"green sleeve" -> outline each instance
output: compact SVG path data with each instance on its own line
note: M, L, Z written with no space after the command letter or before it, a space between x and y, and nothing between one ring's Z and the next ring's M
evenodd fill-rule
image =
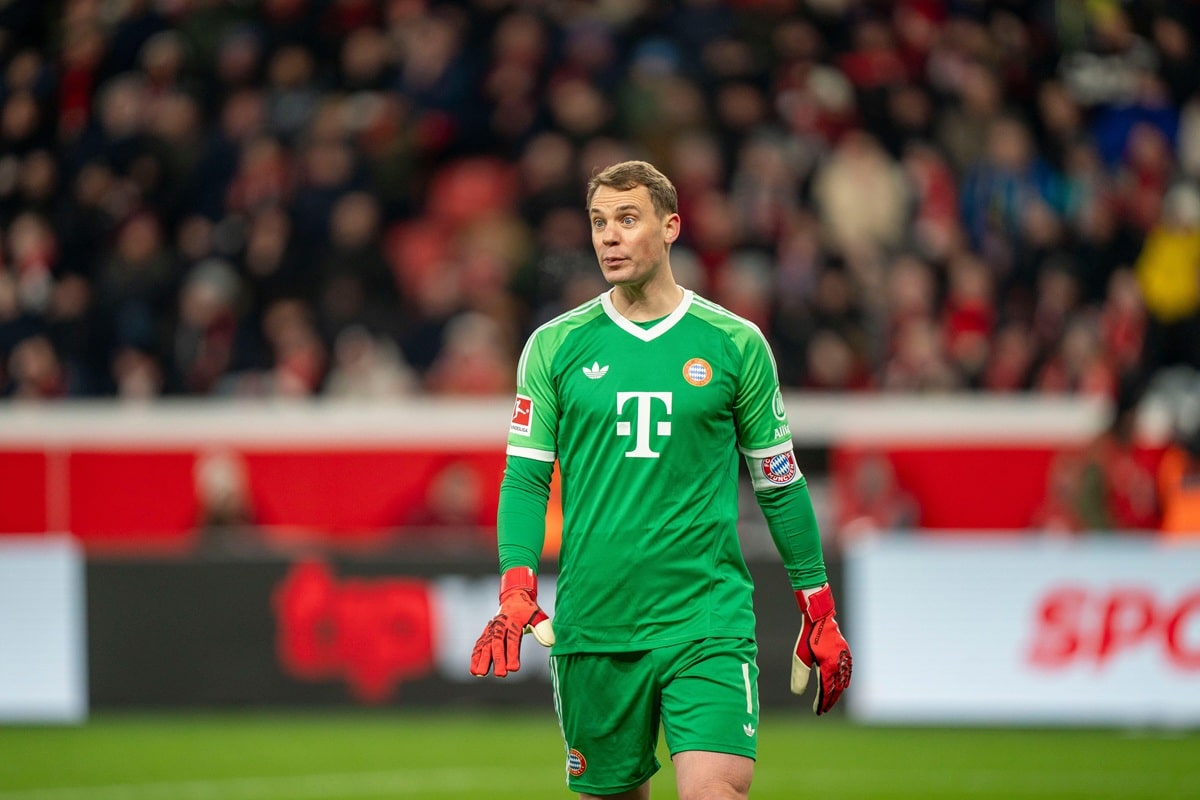
M796 481L785 487L757 491L756 496L767 522L768 528L787 570L792 587L798 590L820 586L827 581L820 535L812 502L805 478L801 475Z
M545 537L545 516L549 499L553 462L508 455L500 490L497 523L498 550L501 573L513 567L526 566L537 572Z

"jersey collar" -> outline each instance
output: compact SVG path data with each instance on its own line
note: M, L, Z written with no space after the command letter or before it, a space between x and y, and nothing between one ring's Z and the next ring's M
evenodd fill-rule
M600 298L603 309L612 322L628 333L643 341L651 341L667 332L681 319L685 316L693 300L694 294L691 290L681 288L683 292L683 298L677 306L671 313L649 328L642 328L619 313L613 304L611 297L612 290L603 293Z

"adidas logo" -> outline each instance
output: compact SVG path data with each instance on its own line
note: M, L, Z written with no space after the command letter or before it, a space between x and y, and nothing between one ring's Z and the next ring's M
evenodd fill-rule
M597 380L603 377L607 372L609 368L609 365L601 366L595 361L591 367L583 367L582 372L590 379Z

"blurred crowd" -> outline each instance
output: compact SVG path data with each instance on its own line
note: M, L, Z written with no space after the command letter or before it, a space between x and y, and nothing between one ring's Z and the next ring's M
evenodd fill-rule
M0 394L12 398L206 396L391 396L509 393L521 342L536 325L603 290L582 205L591 172L623 158L647 158L677 183L684 225L671 259L680 281L758 323L772 340L785 386L817 391L1027 391L1120 396L1165 367L1200 366L1200 5L1193 2L854 0L474 0L452 3L416 0L10 0L0 6Z

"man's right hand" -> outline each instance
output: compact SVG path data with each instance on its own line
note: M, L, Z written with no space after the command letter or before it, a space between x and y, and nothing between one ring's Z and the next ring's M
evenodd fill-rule
M549 647L555 642L549 615L537 604L537 577L530 567L513 567L503 574L499 593L500 607L497 613L489 622L475 644L471 659L470 672L477 676L485 676L491 670L497 678L520 669L520 647L523 634L529 631L542 646Z

